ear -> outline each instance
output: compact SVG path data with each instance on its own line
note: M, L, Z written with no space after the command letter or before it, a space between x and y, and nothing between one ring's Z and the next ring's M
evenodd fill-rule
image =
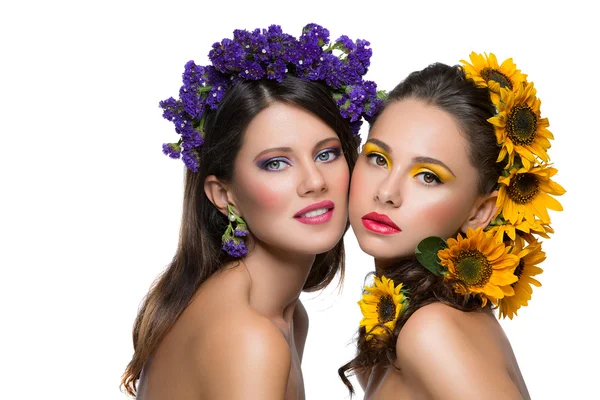
M460 231L465 232L470 228L474 230L480 227L485 228L488 226L496 214L497 207L496 203L498 195L498 191L494 191L478 200L469 217L466 222L462 226Z
M204 184L204 190L206 195L213 205L222 213L227 216L228 212L227 207L229 204L234 205L234 203L231 198L228 185L220 180L214 175L210 175L205 178Z

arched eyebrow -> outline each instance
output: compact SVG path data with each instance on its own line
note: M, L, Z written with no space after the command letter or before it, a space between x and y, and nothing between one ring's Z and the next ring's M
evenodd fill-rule
M289 153L293 152L291 151L293 150L289 147L276 147L272 148L269 148L264 150L259 153L254 157L254 161L255 161L261 157L261 156L270 152Z
M392 150L389 145L377 139L373 138L370 138L366 141L372 143L378 146L389 154L393 153L392 152Z
M331 137L324 139L320 141L314 146L315 150L320 147L324 145L325 143L332 142L341 143L340 139L336 136L335 137Z
M259 153L254 157L254 161L255 161L261 157L263 155L272 152L289 153L293 152L292 148L288 147L275 147L273 148L265 149ZM337 137L330 137L322 140L317 143L314 147L316 149L320 147L326 143L331 142L341 143L340 139L336 136Z
M426 164L427 163L439 165L448 170L455 178L456 176L454 173L446 164L439 160L434 158L429 157L419 156L412 159L412 164L422 163ZM389 154L392 154L392 148L384 142L380 140L374 138L370 138L366 141L374 144L378 146Z
M422 163L427 163L439 165L448 170L455 178L456 176L453 172L446 164L439 160L434 158L429 157L425 157L419 156L412 159L413 164Z

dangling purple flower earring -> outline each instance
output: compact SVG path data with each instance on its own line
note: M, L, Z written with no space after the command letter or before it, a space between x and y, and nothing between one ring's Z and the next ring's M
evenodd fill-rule
M234 258L239 258L245 256L248 251L243 238L248 235L248 229L244 220L235 214L231 205L227 205L228 213L228 217L229 223L227 229L222 237L222 250ZM232 223L236 222L236 226L234 230Z

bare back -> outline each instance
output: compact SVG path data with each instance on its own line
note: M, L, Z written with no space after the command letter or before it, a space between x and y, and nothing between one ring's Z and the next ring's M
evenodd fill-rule
M510 344L497 320L491 312L463 312L440 303L434 303L421 308L411 316L401 331L397 341L397 359L395 365L384 368L375 367L365 381L365 400L383 400L398 399L417 400L440 399L530 399L529 395Z
M305 309L298 300L294 314L287 320L271 321L250 307L249 300L251 280L246 268L241 264L217 273L203 283L191 302L162 341L151 360L147 362L140 378L137 400L187 399L202 400L249 398L274 399L304 399L304 389L301 368L301 358L308 327L308 321Z

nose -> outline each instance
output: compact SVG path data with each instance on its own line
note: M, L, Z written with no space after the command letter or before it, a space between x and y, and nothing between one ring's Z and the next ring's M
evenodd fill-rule
M302 175L300 183L298 186L298 195L303 196L314 194L320 194L326 192L328 189L327 183L324 177L322 172L315 163L310 163L302 168Z
M401 204L401 198L400 181L396 178L395 174L391 173L385 177L378 186L375 195L375 201L395 207L399 207Z

